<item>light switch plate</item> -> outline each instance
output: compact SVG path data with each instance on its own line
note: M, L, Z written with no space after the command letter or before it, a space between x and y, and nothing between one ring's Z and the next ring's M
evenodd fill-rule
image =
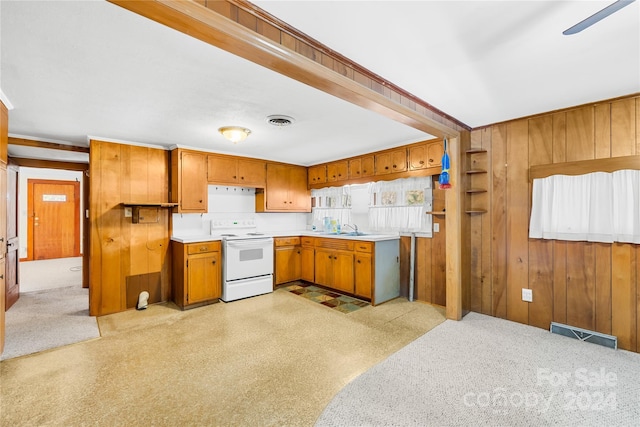
M434 223L433 226L433 230L435 233L439 232L439 223Z
M124 210L124 217L132 217L132 207L125 207Z
M522 300L526 302L532 302L533 297L532 296L532 289L522 288Z

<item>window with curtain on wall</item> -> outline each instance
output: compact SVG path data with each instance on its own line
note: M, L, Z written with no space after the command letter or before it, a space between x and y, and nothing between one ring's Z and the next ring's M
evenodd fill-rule
M432 210L432 182L430 177L410 178L371 183L369 189L370 202L369 207L369 226L372 230L383 231L418 232L431 233L432 217L425 213Z
M529 238L537 238L576 241L587 241L608 243L617 242L640 244L640 170L621 170L610 173L598 172L576 176L556 175L533 180L532 203Z
M360 197L355 197L356 201L352 205L352 186L334 187L319 189L312 189L312 223L318 227L322 224L325 217L336 219L341 224L352 224L352 210L366 213L368 224L367 231L386 232L420 232L431 236L432 216L425 214L432 210L432 181L430 176L422 178L410 178L378 182L366 184L367 200L360 201ZM361 194L364 189L362 185L357 185L357 196ZM360 203L367 206L359 206Z

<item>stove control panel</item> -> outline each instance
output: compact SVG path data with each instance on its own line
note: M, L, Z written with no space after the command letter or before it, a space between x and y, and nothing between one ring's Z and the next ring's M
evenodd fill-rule
M255 230L256 226L254 219L217 219L211 221L211 226L212 234L217 234L216 232L223 230L249 231Z

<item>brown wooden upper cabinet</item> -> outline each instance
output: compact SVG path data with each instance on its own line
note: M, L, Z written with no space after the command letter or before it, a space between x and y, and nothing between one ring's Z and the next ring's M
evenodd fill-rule
M207 156L207 180L209 184L227 184L263 188L266 183L266 162L260 160L220 155L213 155L211 154Z
M284 211L289 212L311 212L311 201L310 192L307 187L307 168L293 165L267 163L266 178L266 185L264 190L256 191L256 212L280 212Z
M327 165L319 165L315 166L309 167L308 172L308 185L317 184L322 184L327 182Z
M171 202L179 204L176 210L180 213L206 213L208 208L207 171L207 157L206 153L199 152L180 149L174 149L171 153Z
M403 148L383 152L375 155L375 175L382 175L406 171L407 169L407 151L405 147L401 147Z
M369 177L374 175L375 167L375 157L372 155L366 155L353 159L349 160L349 178L352 179L365 177Z
M327 164L327 181L332 182L343 181L348 179L348 172L349 166L347 160L339 161Z
M409 147L409 170L418 170L428 168L441 166L441 160L443 153L443 145L442 141L434 141L432 142L417 145Z

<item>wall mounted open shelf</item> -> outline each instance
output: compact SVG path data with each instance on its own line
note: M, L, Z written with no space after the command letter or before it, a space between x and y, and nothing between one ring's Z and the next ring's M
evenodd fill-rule
M135 202L122 202L123 207L132 207L132 223L157 223L159 219L159 208L173 208L179 205L178 203L156 202L143 202L139 203Z

